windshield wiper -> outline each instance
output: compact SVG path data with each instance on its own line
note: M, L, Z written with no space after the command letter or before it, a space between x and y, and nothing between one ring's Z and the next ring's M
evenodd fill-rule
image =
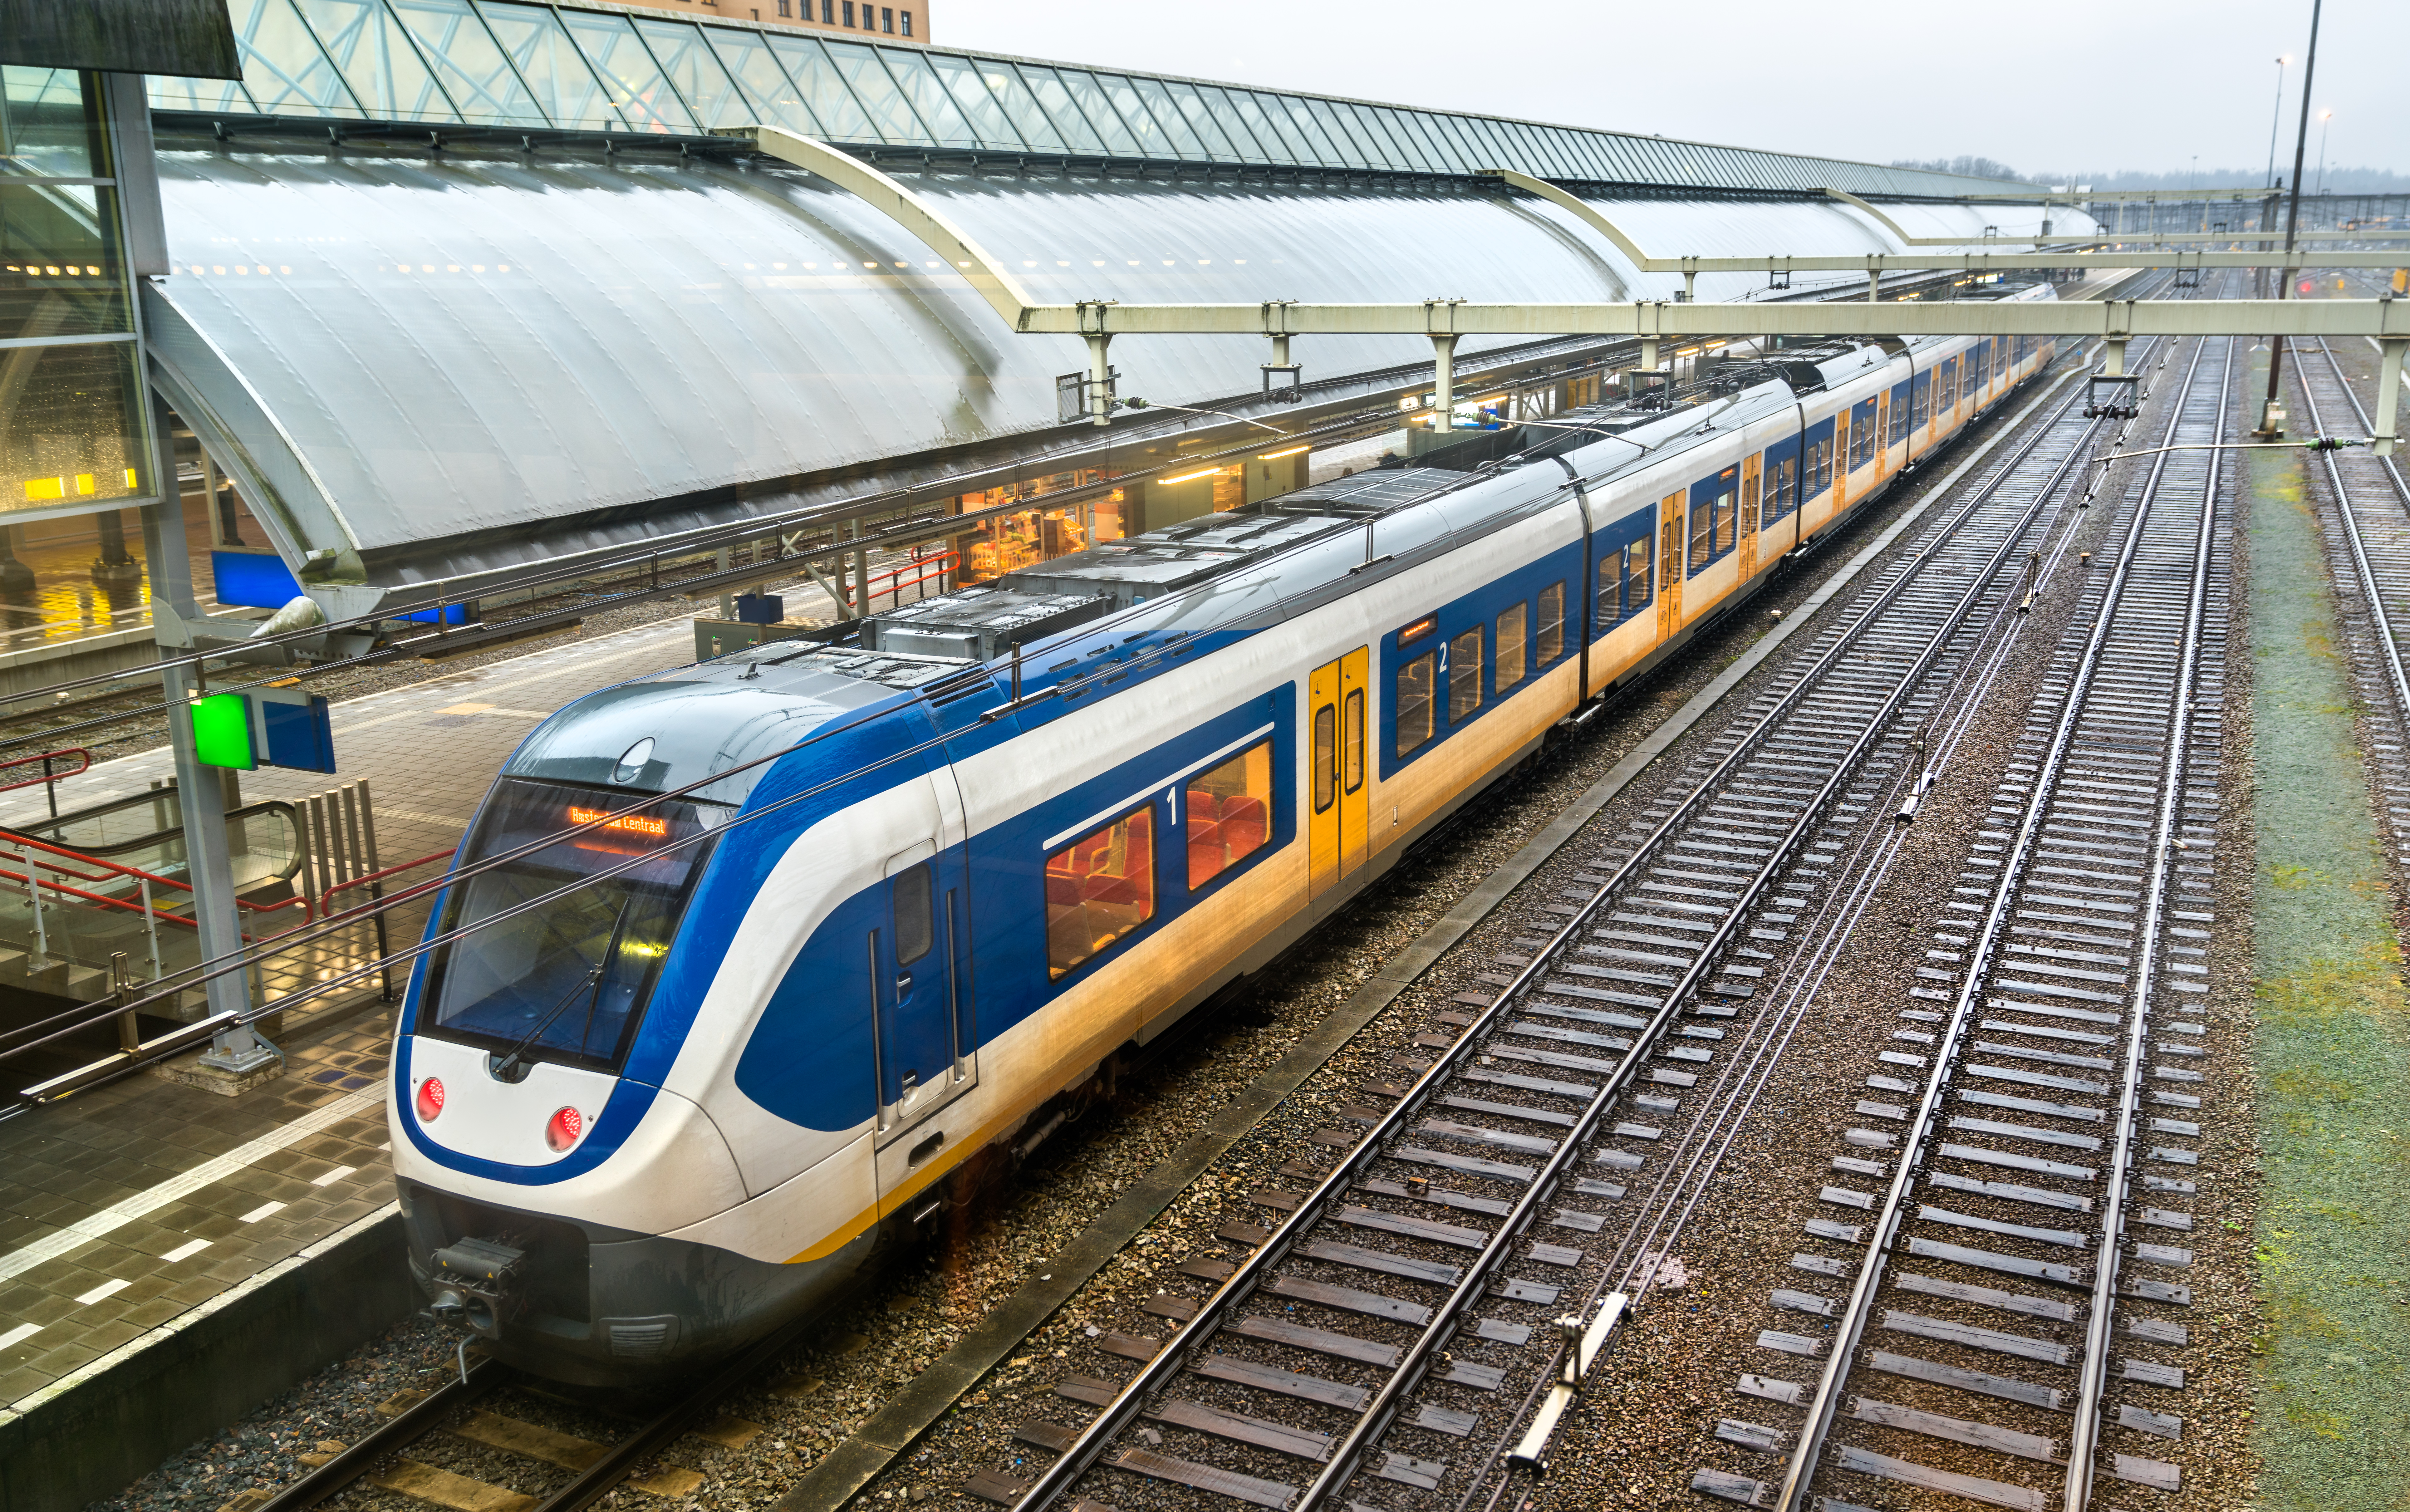
M515 1044L511 1051L493 1067L491 1074L498 1080L509 1081L508 1074L536 1040L559 1017L582 989L599 990L600 981L607 964L607 956L605 962L595 966L585 977L574 982L557 1003L529 1033Z

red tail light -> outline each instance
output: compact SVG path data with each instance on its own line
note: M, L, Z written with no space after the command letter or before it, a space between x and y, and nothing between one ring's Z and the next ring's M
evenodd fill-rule
M583 1135L583 1115L574 1107L563 1107L554 1113L546 1126L545 1136L549 1148L556 1152L565 1152L576 1144Z
M431 1123L442 1113L445 1100L445 1089L439 1079L429 1076L419 1084L414 1099L414 1105L417 1115L422 1123Z

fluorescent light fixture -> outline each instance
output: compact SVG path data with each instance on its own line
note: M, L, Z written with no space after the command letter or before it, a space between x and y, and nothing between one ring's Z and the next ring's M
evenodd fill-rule
M1296 455L1310 450L1310 444L1299 444L1295 446L1258 455L1257 460L1270 460Z
M1210 467L1198 471L1156 480L1161 485L1175 485L1198 480L1214 475L1222 470L1217 467Z

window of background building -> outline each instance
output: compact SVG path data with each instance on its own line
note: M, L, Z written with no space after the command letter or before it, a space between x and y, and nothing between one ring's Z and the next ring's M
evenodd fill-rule
M1477 626L1452 638L1449 647L1449 717L1452 723L1465 720L1477 711L1482 702L1483 631Z
M894 31L894 13L892 7L881 7L881 30L892 35Z
M1396 723L1396 752L1400 758L1409 754L1430 741L1434 734L1433 705L1435 676L1435 655L1427 652L1401 666L1397 674Z
M1152 918L1155 904L1152 847L1154 815L1150 806L1097 830L1050 856L1044 868L1050 977L1058 980Z
M900 12L901 35L907 36L913 36L913 13L907 9Z
M1188 880L1194 891L1262 848L1269 836L1272 787L1271 743L1268 740L1190 779L1185 792Z

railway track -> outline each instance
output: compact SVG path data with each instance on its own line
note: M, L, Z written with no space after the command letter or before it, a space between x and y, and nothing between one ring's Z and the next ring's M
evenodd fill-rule
M1977 1505L2075 1512L2092 1504L2099 1476L2176 1491L2181 1439L2189 1231L2207 1029L2203 1015L2225 640L2223 452L2161 453L2123 493L2115 559L2091 578L1958 886L1935 918L1927 961L1874 1072L1792 1264L1800 1279L1769 1298L1778 1322L1757 1338L1767 1364L1737 1384L1752 1414L1719 1423L1719 1460L1694 1473L1693 1490L1753 1506L1842 1508L1885 1499L1884 1482ZM2231 340L2193 349L2156 445L2225 441L2239 356Z
M2410 895L2410 491L2398 459L2354 449L2317 453L2311 490L2325 526L2321 532L2345 623L2355 680L2361 693L2365 720L2372 725L2371 758L2390 842L2398 892ZM2374 430L2369 412L2340 352L2324 338L2294 344L2290 371L2303 418L2313 434L2330 434L2330 427L2356 427L2363 437Z
M329 1442L308 1475L235 1512L299 1512L379 1490L454 1512L581 1512L623 1484L681 1437L691 1432L724 1448L744 1449L770 1430L719 1411L721 1403L750 1385L796 1340L800 1325L773 1334L703 1376L656 1396L632 1398L557 1387L489 1359L462 1357L462 1374L428 1392L403 1392L378 1408L383 1425L349 1446ZM634 1485L661 1498L687 1496L703 1485L702 1475L667 1465Z
M980 1471L964 1489L1003 1505L1140 1505L1213 1495L1282 1509L1376 1501L1384 1482L1458 1505L1539 1457L1568 1396L1565 1360L1593 1359L1620 1315L1638 1257L1630 1188L1675 1163L1667 1151L1702 1137L1697 1112L1735 1095L1722 1070L1757 1027L1768 967L1908 751L1912 733L2022 591L2017 556L2040 539L2094 429L2069 400L1994 463L1974 488L1666 792L1511 954L1418 1040L1429 1059L1399 1058L1396 1080L1365 1083L1344 1126L1314 1136L1337 1162L1297 1161L1283 1170L1299 1186L1252 1193L1253 1207L1282 1215L1273 1228L1233 1219L1215 1232L1243 1257L1201 1250L1177 1265L1145 1310L1182 1326L1172 1339L1101 1334L1098 1354L1137 1368L1057 1381L1054 1403L1014 1432L1023 1445L1055 1457L1032 1483L1006 1470ZM1694 1195L1702 1163L1692 1158L1675 1190Z

